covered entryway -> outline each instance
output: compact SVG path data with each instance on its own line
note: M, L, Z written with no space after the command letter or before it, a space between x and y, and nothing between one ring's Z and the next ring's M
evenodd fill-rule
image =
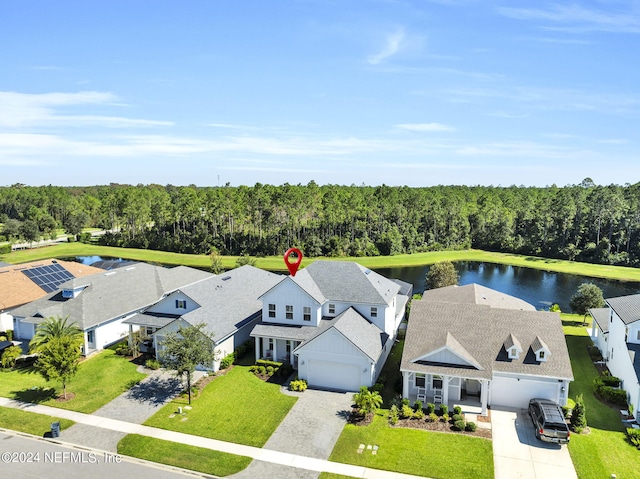
M559 382L550 382L524 378L502 377L494 377L491 383L491 406L500 406L514 408L527 408L531 398L546 398L558 402L559 386Z
M361 385L361 376L360 367L356 365L318 360L310 360L308 367L308 376L307 381L310 386L322 388L350 391L358 391Z

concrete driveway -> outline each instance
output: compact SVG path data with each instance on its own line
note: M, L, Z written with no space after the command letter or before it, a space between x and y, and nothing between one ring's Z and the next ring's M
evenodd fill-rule
M495 475L495 479L549 479L554 478L577 479L577 477L567 446L546 443L536 439L532 422L528 415L526 410L507 410L491 409L491 416Z

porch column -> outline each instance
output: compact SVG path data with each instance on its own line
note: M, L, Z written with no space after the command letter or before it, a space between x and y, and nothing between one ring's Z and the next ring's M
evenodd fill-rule
M272 361L277 361L277 340L278 339L274 338L273 343L273 352Z
M487 411L488 393L490 381L486 380L480 380L480 384L481 388L480 392L481 410L481 416L487 416Z
M404 398L408 398L409 396L409 375L411 374L405 371L402 371L403 383L403 392L402 397Z
M449 388L449 384L453 378L451 377L444 376L442 377L443 381L443 404L448 405L449 400L449 396L448 392Z
M128 344L129 349L130 348L133 348L133 325L129 324Z
M256 361L260 359L261 355L260 354L262 339L261 337L257 336L255 339L255 359Z

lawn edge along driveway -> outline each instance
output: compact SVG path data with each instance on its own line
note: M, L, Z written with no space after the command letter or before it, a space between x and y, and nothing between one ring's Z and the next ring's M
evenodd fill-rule
M231 370L216 378L206 386L192 402L191 409L186 409L187 401L180 397L166 405L144 423L145 425L231 442L258 447L262 447L285 417L298 398L281 393L279 385L265 382L259 379L244 366L234 366ZM178 407L182 407L183 413L178 415Z

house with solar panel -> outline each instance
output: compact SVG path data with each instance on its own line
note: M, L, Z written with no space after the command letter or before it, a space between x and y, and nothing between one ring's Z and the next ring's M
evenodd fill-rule
M281 276L276 285L262 295L262 320L254 328L251 334L255 339L255 357L290 363L298 372L298 376L315 387L356 392L361 386L373 386L389 354L413 289L412 285L398 280L391 280L354 262L332 261L316 261L291 276Z
M210 273L183 266L168 268L141 263L137 263L126 267L68 279L44 296L12 310L15 338L29 341L35 333L36 327L47 318L54 317L69 318L69 322L75 322L85 333L83 353L87 355L104 348L120 340L129 333L130 327L125 321L179 289L211 277Z
M14 265L7 264L0 267L0 331L15 330L14 321L11 311L18 307L43 297L57 290L60 285L70 280L101 272L101 269L75 262L49 259Z
M634 407L634 411L640 411L640 294L635 294L613 298L605 298L606 307L591 309L590 313L593 317L591 337L595 344L599 349L611 374L621 379L620 387L626 391L628 396L628 403Z

